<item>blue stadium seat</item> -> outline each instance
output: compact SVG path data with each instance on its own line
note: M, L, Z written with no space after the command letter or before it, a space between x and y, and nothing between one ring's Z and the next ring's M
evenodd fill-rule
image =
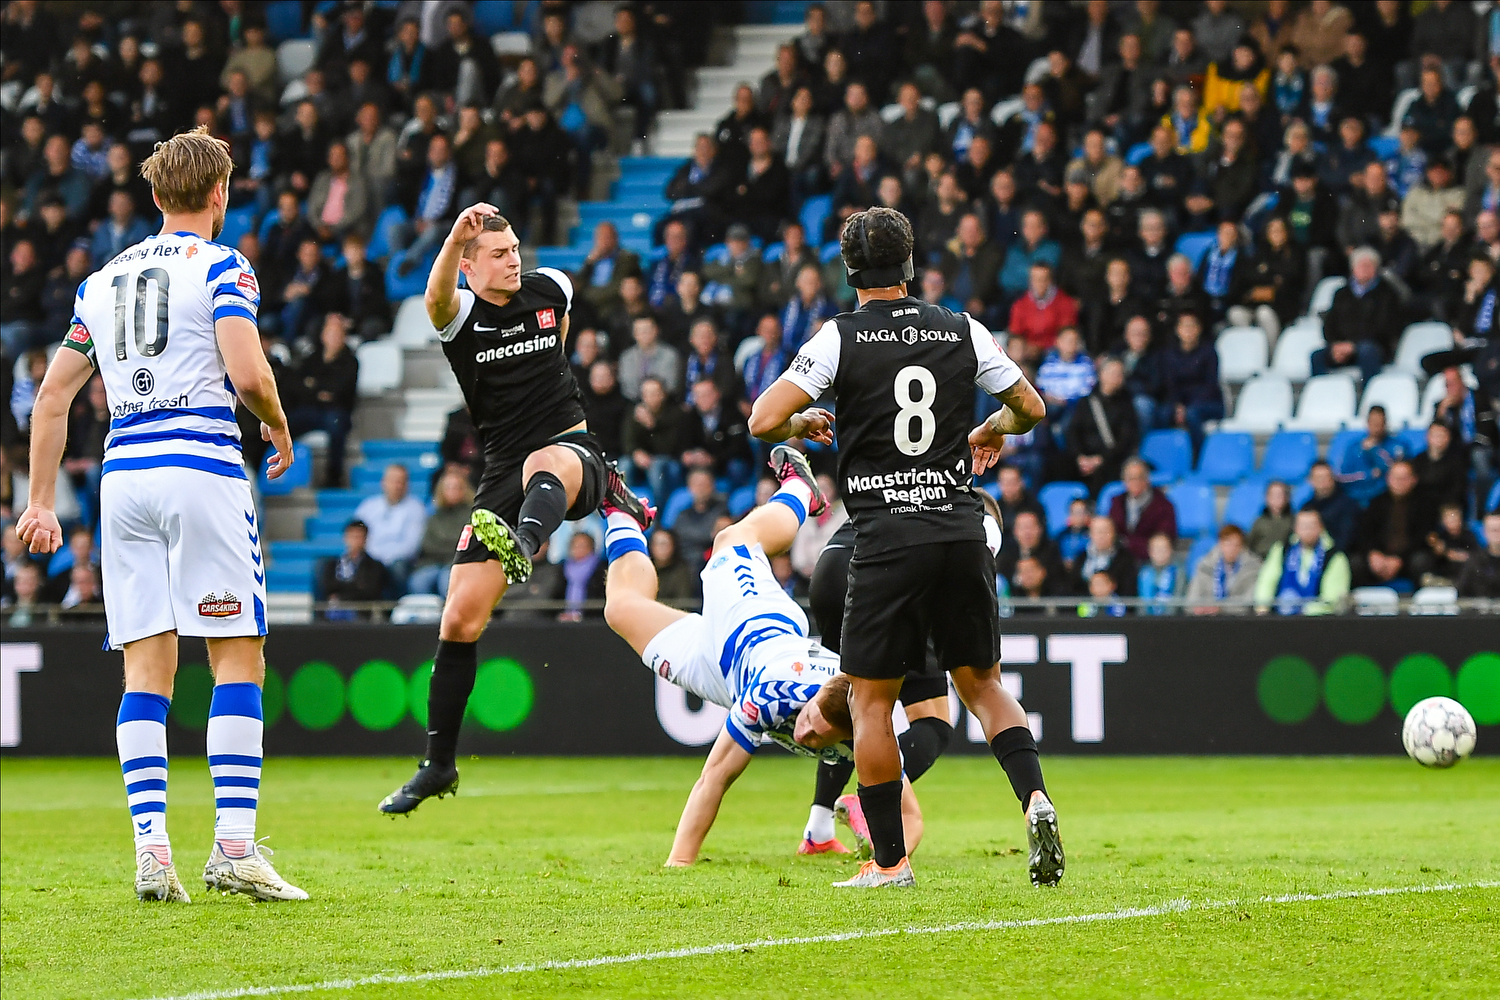
M730 515L735 518L739 518L750 511L755 505L755 499L756 489L754 485L748 485L734 490L728 497L728 504Z
M352 516L353 511L369 492L368 490L343 489L322 489L315 492L320 515L329 515L342 513Z
M654 172L665 173L669 175L677 170L686 160L682 157L656 156L636 156L632 157L622 157L617 161L622 176L626 176Z
M264 496L279 496L288 494L296 489L310 484L313 464L311 451L305 444L293 442L293 466L276 480L269 480L266 476L266 469L269 464L271 453L269 448L259 474L259 489Z
M660 513L660 520L663 526L672 529L682 512L692 505L692 495L685 486L677 489L669 496Z
M376 222L369 242L366 248L366 256L373 261L388 257L391 251L390 231L393 227L407 221L407 214L400 205L391 205L382 211Z
M1088 488L1081 482L1053 482L1042 487L1038 494L1038 500L1044 509L1049 535L1059 535L1066 527L1068 509L1074 499L1088 497Z
M523 251L523 256L530 256L531 260L524 265L528 267L554 267L571 273L581 267L588 254L588 248L558 247L540 247Z
M1151 431L1145 435L1140 448L1141 457L1152 467L1153 471L1162 475L1167 482L1174 481L1186 475L1192 469L1192 449L1191 440L1187 432L1181 429ZM1158 476L1153 476L1155 482Z
M274 0L263 5L263 11L270 40L273 45L284 40L303 37L306 33L303 24L301 0Z
M400 302L411 296L424 294L429 273L437 256L437 249L433 249L426 254L406 276L399 275L394 257L386 271L386 288L388 300L392 302Z
M839 257L841 253L841 248L837 239L826 243L822 246L819 252L819 259L821 263L826 264L830 263Z
M1216 533L1205 533L1197 538L1193 543L1187 556L1186 569L1187 579L1191 579L1199 562L1217 543Z
M475 0L473 7L473 25L481 37L487 38L495 33L512 30L514 24L512 14L514 6L511 0Z
M1252 477L1243 480L1231 490L1224 513L1224 523L1236 525L1248 531L1264 509L1264 496L1268 479Z
M1102 486L1100 490L1095 510L1098 515L1108 515L1113 499L1126 491L1123 482L1115 481Z
M819 195L805 200L799 215L799 219L803 226L807 243L818 246L822 241L825 222L832 211L832 195Z
M287 593L311 593L313 589L313 579L315 571L315 563L303 560L289 562L283 565L268 568L266 574L266 585L268 592Z
M1212 485L1199 480L1186 480L1168 488L1167 493L1176 508L1178 534L1185 537L1196 537L1212 534L1216 528L1215 500Z
M767 246L762 253L762 260L766 263L773 263L780 260L785 250L784 243L780 242L776 242Z
M1290 505L1293 511L1299 510L1314 496L1314 490L1310 482L1304 480L1293 485L1291 490Z
M226 210L224 226L215 242L225 247L235 247L245 234L251 231L254 226L255 207L252 205Z
M1137 165L1153 153L1149 142L1140 142L1130 147L1127 152L1125 158L1126 165Z
M1252 435L1247 433L1221 432L1207 437L1200 458L1197 473L1200 478L1217 485L1232 485L1252 472L1254 468L1254 444Z
M1413 457L1418 454L1425 453L1427 448L1425 427L1410 427L1394 435L1406 445L1408 457Z
M275 541L270 543L268 553L274 564L281 564L283 560L314 560L342 555L344 548L341 538L332 539L297 541Z
M350 518L344 514L336 513L321 513L305 519L305 536L307 540L321 540L331 538L341 537L343 530Z
M1333 437L1325 453L1327 461L1335 472L1344 471L1346 463L1364 437L1366 432L1361 429L1348 429L1337 432Z
M1203 258L1209 251L1216 241L1216 236L1213 231L1197 233L1186 233L1179 237L1175 246L1176 252L1186 255L1192 262L1195 269L1199 266Z
M1399 141L1397 137L1378 134L1367 139L1367 145L1376 158L1383 162L1396 156L1399 150Z
M1492 488L1486 501L1485 506L1486 513L1500 511L1500 481L1497 481ZM1479 537L1483 537L1481 532Z
M1292 483L1302 480L1317 458L1317 436L1310 432L1281 431L1274 434L1268 443L1262 459L1260 476L1270 479L1277 479Z
M396 439L373 439L364 441L360 446L366 461L388 463L392 461L400 461L412 466L426 468L435 468L438 463L438 446L435 442L411 441Z

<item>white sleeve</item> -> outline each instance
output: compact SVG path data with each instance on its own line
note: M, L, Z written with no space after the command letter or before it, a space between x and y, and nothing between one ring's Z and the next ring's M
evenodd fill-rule
M994 517L987 512L983 519L983 524L986 544L993 557L997 555L1003 543L1003 537L1001 529Z
M544 275L554 281L565 295L565 312L570 311L573 294L573 286L570 278L565 272L559 269L550 267L541 267L536 269L536 273Z
M1022 377L1021 370L999 347L990 331L975 319L968 317L971 339L978 362L975 384L991 395L995 395L1015 385Z
M475 295L470 289L462 288L457 290L457 297L459 305L459 310L451 321L439 331L439 339L444 342L451 341L456 335L459 329L469 316L475 300Z
M226 317L237 316L248 319L253 323L257 321L257 312L261 299L256 276L249 262L236 251L231 251L230 255L207 270L206 281L212 306L212 314L215 322Z
M788 381L804 391L814 400L819 399L833 383L839 364L841 349L841 340L836 323L829 319L804 345L780 378Z

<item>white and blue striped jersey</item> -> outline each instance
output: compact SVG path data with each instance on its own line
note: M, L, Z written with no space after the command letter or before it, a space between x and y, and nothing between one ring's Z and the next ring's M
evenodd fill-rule
M188 232L155 234L117 256L79 285L72 324L62 344L86 355L103 377L111 415L102 472L184 466L244 480L240 436L235 416L236 396L217 345L215 323L220 319L237 315L255 321L261 294L251 264L236 251Z

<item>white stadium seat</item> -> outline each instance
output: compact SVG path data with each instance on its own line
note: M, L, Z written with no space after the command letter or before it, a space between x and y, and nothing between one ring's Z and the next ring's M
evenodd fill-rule
M359 364L357 385L359 395L363 397L380 396L387 390L396 388L402 383L403 361L401 347L388 339L362 343L355 353Z
M423 295L414 295L403 300L396 315L390 340L405 348L420 348L438 340L438 333L433 327L427 314Z
M1430 321L1414 323L1406 327L1401 336L1391 368L1421 378L1425 373L1421 364L1422 358L1431 353L1452 349L1454 345L1452 329L1447 323Z
M1399 595L1392 588L1383 586L1357 587L1350 593L1358 614L1362 616L1391 616L1399 613Z
M276 58L279 78L284 84L300 78L315 64L317 52L315 43L309 39L290 39L281 43L276 50Z
M1219 334L1215 344L1219 362L1219 373L1221 381L1231 384L1243 383L1266 369L1268 361L1268 344L1266 332L1258 327L1230 327Z
M1440 375L1429 379L1423 392L1415 423L1419 426L1424 426L1430 422L1438 403L1446 393L1446 380Z
M1317 285L1311 298L1308 312L1308 316L1320 316L1330 308L1336 292L1347 284L1346 279L1342 277L1333 276L1324 278Z
M1219 430L1255 433L1272 433L1292 416L1293 391L1290 382L1281 375L1265 373L1246 382L1240 392L1233 417L1221 423Z
M1328 433L1340 430L1354 419L1356 410L1356 387L1353 379L1343 374L1336 373L1312 377L1305 383L1295 417L1285 425L1290 429Z
M1272 371L1294 382L1305 382L1310 376L1310 362L1312 354L1325 345L1320 321L1313 322L1303 318L1282 331L1278 339L1271 367Z
M399 625L418 624L438 624L442 618L443 600L436 594L410 594L402 597L391 612L391 623Z
M945 131L951 124L961 114L961 106L958 101L953 101L942 104L937 108L937 112L940 124Z
M313 595L308 592L282 592L272 591L266 595L266 616L268 624L277 625L313 624Z
M1389 124L1385 130L1384 134L1393 138L1399 137L1400 126L1408 110L1421 96L1420 90L1414 86L1402 90L1398 93L1393 103Z
M519 32L500 32L491 36L491 46L496 56L503 58L510 57L522 57L530 53L531 47L531 37L525 31Z
M1025 105L1023 100L1018 97L998 102L991 111L992 122L997 126L1002 126L1016 114L1024 110Z
M1419 395L1415 378L1406 372L1398 371L1386 371L1375 376L1365 388L1360 403L1358 415L1363 422L1371 407L1378 404L1384 407L1388 426L1394 430L1416 421Z
M744 339L734 353L733 364L737 375L743 375L744 368L750 357L764 349L764 341L757 335L752 335Z
M1454 586L1427 586L1419 589L1414 593L1410 614L1415 615L1456 615L1460 612L1457 604L1458 592Z
M892 103L884 106L880 109L880 115L883 122L890 124L902 117L904 110L900 104L896 103Z
M1029 64L1025 74L1024 81L1027 85L1041 82L1050 74L1050 62L1046 56L1038 56Z

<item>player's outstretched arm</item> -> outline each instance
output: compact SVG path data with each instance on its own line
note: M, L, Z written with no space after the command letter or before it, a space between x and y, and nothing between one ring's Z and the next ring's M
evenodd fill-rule
M225 316L215 322L216 338L226 371L238 397L262 423L262 437L273 445L275 452L267 469L267 477L272 480L284 474L293 461L292 443L287 420L269 362L260 344L258 331L254 322L242 316Z
M969 440L973 454L973 474L978 475L998 462L1005 435L1025 434L1046 416L1046 406L1040 395L1023 375L1016 383L994 395L1004 406L971 432Z
M498 209L487 203L477 203L459 214L432 267L424 295L424 300L429 317L436 329L443 330L458 313L457 284L460 264L465 244L482 232L484 218L499 214Z
M30 474L28 505L18 521L16 528L18 535L32 553L53 553L61 547L64 537L55 513L56 481L66 442L68 412L74 398L93 374L93 368L87 356L75 350L60 350L53 359L36 394L31 417Z
M727 729L721 731L712 748L702 771L691 792L680 820L666 867L684 867L693 864L716 817L724 795L729 787L745 769L752 759L751 754L738 744Z
M759 439L775 443L798 437L816 441L826 445L833 445L833 415L827 410L809 406L814 400L800 387L784 379L779 379L755 401L749 421L749 431Z

